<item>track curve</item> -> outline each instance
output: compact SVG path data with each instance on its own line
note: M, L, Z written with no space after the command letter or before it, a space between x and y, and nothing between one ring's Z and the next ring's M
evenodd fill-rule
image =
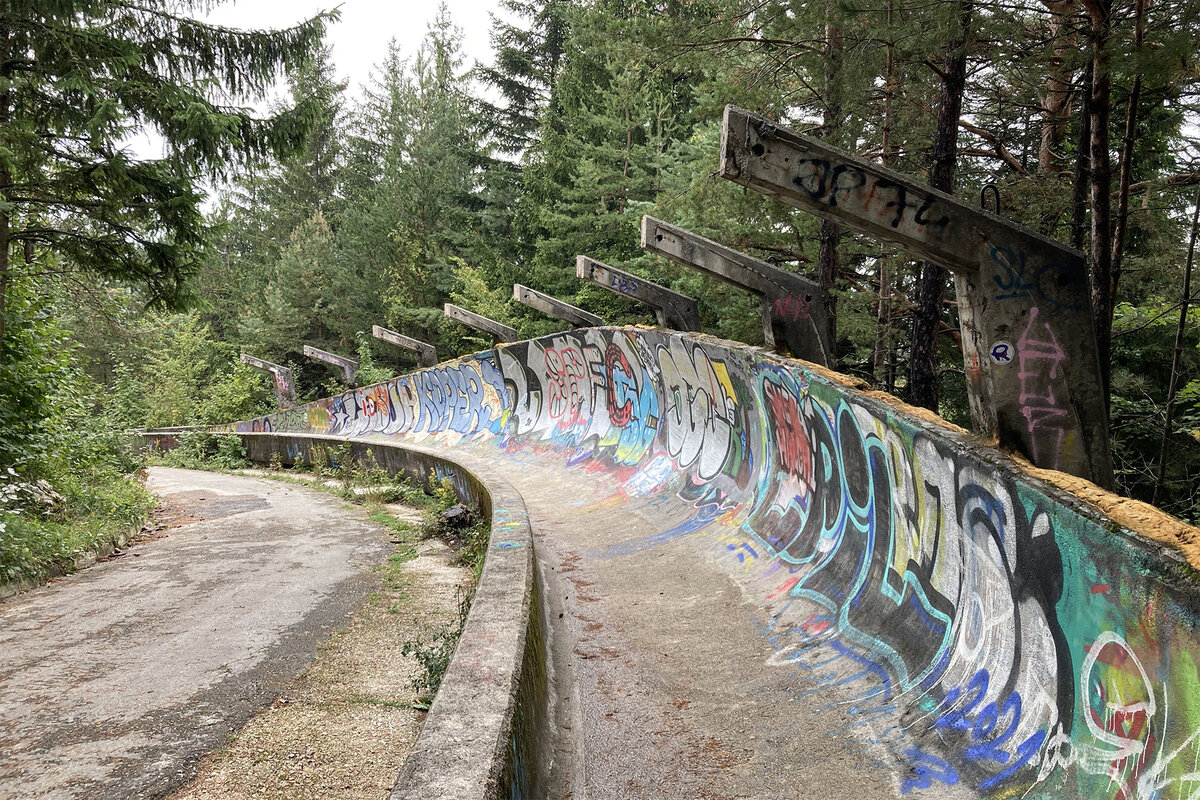
M1176 552L1118 525L1081 500L1032 477L1003 454L907 408L851 388L838 376L748 347L699 335L640 329L596 328L510 344L306 406L228 427L242 433L294 433L400 443L503 474L525 496L536 535L538 504L571 510L535 544L553 550L556 536L580 536L576 549L600 575L625 563L640 566L640 579L678 586L701 572L722 575L740 596L724 604L695 606L709 616L746 605L759 638L729 654L740 670L752 663L773 682L766 703L788 694L797 728L819 724L856 748L838 767L846 793L882 781L881 792L935 797L1156 798L1197 796L1200 787L1200 691L1196 571ZM778 741L753 751L789 777L788 764L809 761L812 754ZM656 561L667 551L691 564L683 574ZM687 615L685 607L665 602L660 615ZM581 525L587 520L608 532L592 536ZM601 743L584 740L576 746L594 754ZM756 686L757 674L741 673L746 687ZM803 790L838 796L811 784Z

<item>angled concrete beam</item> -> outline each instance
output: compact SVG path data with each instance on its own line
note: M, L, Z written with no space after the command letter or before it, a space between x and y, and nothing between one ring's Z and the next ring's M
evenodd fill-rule
M295 391L295 384L291 370L287 367L268 362L243 353L240 357L240 362L271 374L276 397L277 404L280 410L285 410L297 406L298 402Z
M496 343L510 342L517 341L519 337L515 329L450 303L446 303L444 307L445 316L466 325L491 335Z
M652 307L660 326L683 331L700 331L700 326L696 301L692 298L657 285L637 276L582 255L578 255L576 265L577 278L593 282L615 293L629 297Z
M576 327L593 327L605 325L604 320L600 317L570 304L520 284L514 284L513 299L522 304L569 323Z
M970 402L975 429L1023 453L1036 465L1079 475L1108 488L1114 483L1098 351L1090 307L1089 275L1081 252L906 177L730 106L725 109L720 175L847 227L887 241L955 272Z
M303 345L303 354L308 358L330 364L342 370L344 382L349 385L353 385L359 366L358 362L308 345Z
M435 347L429 344L374 324L371 331L374 337L417 354L419 367L429 367L437 365L438 359Z
M783 353L828 366L832 349L828 339L823 291L817 283L673 225L649 216L642 216L641 243L646 250L702 272L758 295L761 299L764 335L767 345Z

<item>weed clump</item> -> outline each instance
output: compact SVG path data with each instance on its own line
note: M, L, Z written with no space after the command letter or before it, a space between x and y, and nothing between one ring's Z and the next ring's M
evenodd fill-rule
M403 655L415 658L421 671L412 679L412 688L427 693L429 699L437 693L454 652L469 612L474 593L472 588L460 587L457 613L441 627L428 628L414 640L405 642L402 647Z

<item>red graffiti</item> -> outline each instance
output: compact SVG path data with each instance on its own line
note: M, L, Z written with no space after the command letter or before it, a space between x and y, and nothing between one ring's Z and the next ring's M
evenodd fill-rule
M785 298L779 298L774 301L774 312L775 316L786 321L796 322L802 319L808 319L810 315L811 296L790 295Z
M806 490L813 485L812 453L809 437L801 421L799 407L795 399L782 387L768 381L764 383L764 393L768 401L768 411L773 422L772 428L780 466L787 475L797 478Z
M560 349L545 348L545 360L549 382L549 415L558 420L561 428L583 421L582 408L584 404L587 380L586 367L583 356L579 349L572 346L567 346Z
M800 576L793 576L786 581L774 590L771 594L767 595L767 600L773 600L791 590L800 580Z
M387 413L389 408L389 400L386 387L382 385L378 385L368 390L362 392L362 399L361 404L365 416L371 417L381 413Z
M622 386L632 386L632 371L626 357L620 347L615 344L609 343L605 353L606 402L610 420L615 426L623 427L629 423L633 415L633 406L632 401L626 398L624 403L618 406L617 372L620 371Z

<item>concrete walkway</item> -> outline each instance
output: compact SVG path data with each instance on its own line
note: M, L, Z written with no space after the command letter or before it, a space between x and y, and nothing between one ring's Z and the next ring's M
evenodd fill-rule
M164 498L181 525L102 564L0 604L0 797L10 800L29 798L128 798L161 796L189 779L201 754L218 747L313 659L316 647L361 604L373 582L369 570L391 551L383 531L333 497L268 481L157 467L151 471L150 488Z

